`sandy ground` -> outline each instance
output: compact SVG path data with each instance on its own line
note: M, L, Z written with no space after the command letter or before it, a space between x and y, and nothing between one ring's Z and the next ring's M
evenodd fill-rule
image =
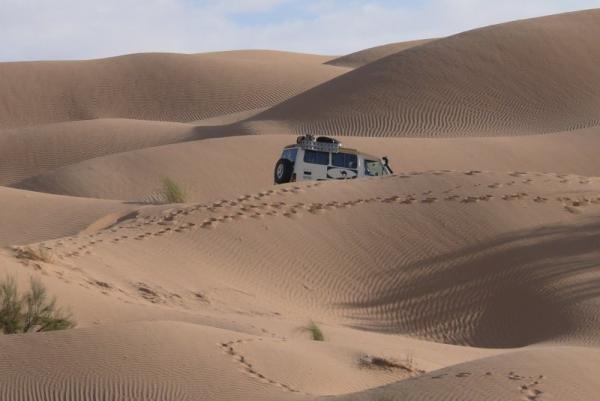
M31 277L38 277L78 324L73 330L0 336L0 399L20 401L97 400L306 400L373 401L392 400L589 401L597 399L600 355L600 159L598 47L600 12L595 10L487 27L446 38L388 45L337 58L277 52L247 51L194 55L146 54L83 62L0 63L0 93L14 93L14 101L0 103L0 275L12 274L23 287ZM302 132L341 134L345 145L389 158L396 174L379 179L272 185L272 168L282 148ZM186 193L186 203L166 204L160 185L167 176L179 183ZM313 341L307 327L313 322L321 329L325 341ZM43 260L22 256L25 247L44 254Z

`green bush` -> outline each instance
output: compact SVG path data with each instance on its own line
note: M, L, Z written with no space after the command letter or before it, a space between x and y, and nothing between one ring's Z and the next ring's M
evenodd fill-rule
M64 313L57 307L55 298L49 298L46 289L38 279L31 278L30 283L30 288L23 296L19 296L16 281L13 277L7 276L4 280L0 281L0 329L5 334L47 331L67 329L75 326L69 315Z
M163 193L168 203L184 203L186 199L186 195L184 190L173 180L167 177L163 179Z

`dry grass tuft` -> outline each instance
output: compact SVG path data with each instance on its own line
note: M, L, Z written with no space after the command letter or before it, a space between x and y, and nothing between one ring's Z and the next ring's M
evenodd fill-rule
M404 360L400 361L395 360L376 356L364 355L359 358L359 364L361 367L373 369L379 369L383 370L390 371L398 369L406 371L410 373L422 373L424 372L416 368L413 356L409 353Z
M318 325L313 321L311 321L309 325L304 329L309 332L311 335L312 340L317 341L325 341L324 336L322 331Z
M185 191L181 187L181 186L171 179L167 177L162 180L163 188L163 194L166 199L168 203L184 203L187 197Z
M51 250L47 248L40 244L36 247L30 246L23 247L19 247L15 248L17 258L30 260L35 261L39 261L47 263L52 263L54 260L54 256L51 251Z

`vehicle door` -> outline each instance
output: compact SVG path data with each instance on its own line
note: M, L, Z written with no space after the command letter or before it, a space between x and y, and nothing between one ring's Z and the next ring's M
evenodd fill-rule
M357 178L358 174L358 156L354 153L350 153L341 152L337 153L331 153L331 165L328 169L327 175L329 179L352 179Z

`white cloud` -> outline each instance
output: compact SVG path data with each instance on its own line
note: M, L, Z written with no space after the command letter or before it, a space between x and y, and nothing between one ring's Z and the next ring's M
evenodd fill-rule
M450 34L476 27L510 20L586 8L600 7L600 0L505 0L499 3L482 0L440 0L418 1L364 0L240 0L236 1L216 0L104 0L100 1L66 0L0 0L0 60L57 59L91 58L138 52L159 51L182 52L195 52L247 48L264 48L332 54L340 54L384 43ZM260 16L260 23L245 23L245 18L250 19Z

